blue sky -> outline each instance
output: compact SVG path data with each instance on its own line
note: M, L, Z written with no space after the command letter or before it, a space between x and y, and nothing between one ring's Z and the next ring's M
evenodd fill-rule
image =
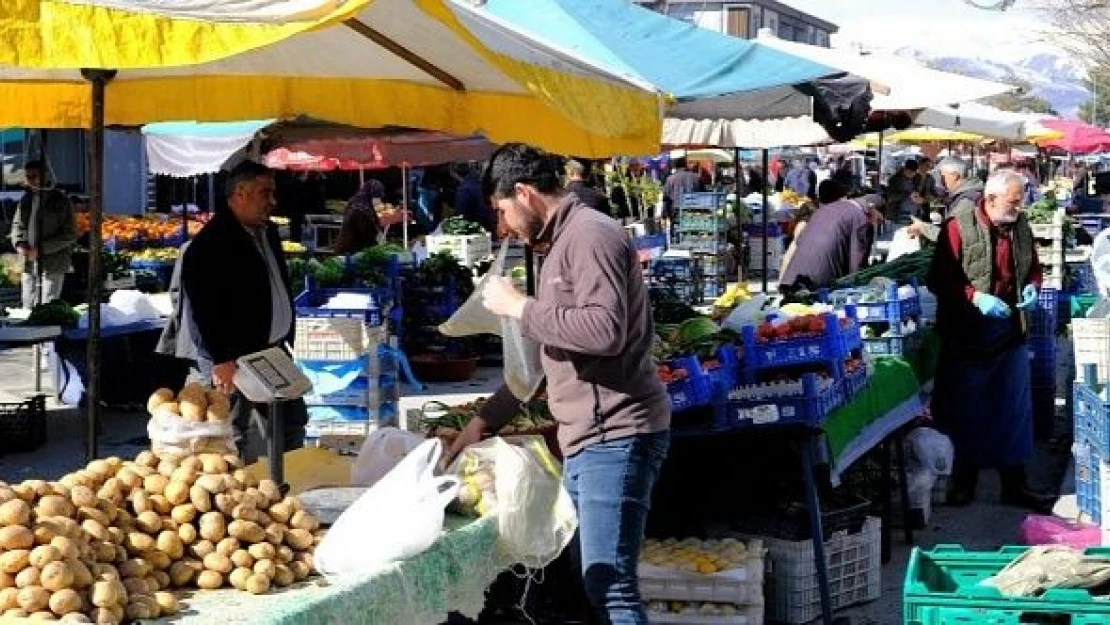
M1015 7L1003 13L979 10L960 0L783 0L787 4L838 24L842 30L833 43L836 47L858 42L870 47L891 48L910 46L931 51L956 53L962 56L992 57L1002 62L1026 57L1039 50L1052 49L1045 41L1043 21L1030 7L1031 0L1017 0Z

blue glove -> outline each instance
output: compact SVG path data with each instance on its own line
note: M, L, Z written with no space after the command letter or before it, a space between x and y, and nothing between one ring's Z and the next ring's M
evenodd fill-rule
M1038 291L1035 285L1030 285L1025 286L1022 292L1022 299L1017 305L1018 308L1024 311L1028 311L1036 308L1038 303Z
M973 303L984 316L995 318L1002 318L1009 317L1012 313L1011 308L1003 301L997 297L986 293L977 292L973 299Z

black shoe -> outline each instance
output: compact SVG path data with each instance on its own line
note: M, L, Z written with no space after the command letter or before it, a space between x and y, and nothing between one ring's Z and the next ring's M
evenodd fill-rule
M1039 514L1051 514L1053 508L1055 503L1055 498L1050 495L1026 488L1015 491L1002 491L1001 504L1026 509Z

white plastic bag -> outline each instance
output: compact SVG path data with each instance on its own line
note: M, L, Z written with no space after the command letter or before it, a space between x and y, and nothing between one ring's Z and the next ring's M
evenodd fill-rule
M137 290L120 290L113 292L109 299L109 306L119 311L124 317L133 322L157 320L160 318L160 313L147 295Z
M920 237L914 237L908 232L908 228L901 228L894 232L889 248L886 261L889 262L897 258L920 250L921 246L921 242Z
M928 469L938 475L951 475L954 456L954 449L951 440L944 434L932 428L920 427L911 431L906 437L906 442L908 449L908 463Z
M230 420L211 422L197 422L187 421L176 415L162 411L156 410L148 422L147 430L153 452L162 454L186 455L196 453L236 453L234 426Z
M500 251L488 272L479 282L470 298L445 322L439 326L440 332L449 337L461 337L479 334L492 334L502 337L505 383L516 398L522 402L530 400L540 386L544 376L540 362L540 344L524 337L519 320L494 315L484 307L482 293L489 278L504 276L506 255L510 246L503 243Z
M500 547L518 563L531 568L541 568L554 561L569 543L577 529L578 521L572 500L562 484L560 464L550 453L543 438L536 436L523 436L506 439L492 438L465 449L450 468L460 479L460 498L467 495L492 502L488 513L497 517ZM489 484L474 480L476 469L493 471L492 491Z
M393 469L411 452L426 440L423 436L391 427L385 427L377 430L367 437L352 468L351 484L357 486L373 486Z
M340 515L316 549L315 564L317 570L327 575L350 573L371 572L387 564L419 555L433 545L442 531L445 507L458 494L458 479L453 476L434 477L433 472L442 454L442 443L437 439L429 439L419 446Z

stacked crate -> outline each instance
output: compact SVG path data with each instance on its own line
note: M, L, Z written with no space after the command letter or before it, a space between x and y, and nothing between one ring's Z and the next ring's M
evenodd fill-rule
M1028 327L1028 345L1030 361L1031 389L1033 405L1034 429L1037 438L1043 440L1051 436L1055 418L1057 365L1056 352L1056 332L1058 325L1058 301L1060 292L1053 288L1043 288L1039 294L1037 307L1027 313Z
M297 312L294 358L297 365L313 383L313 390L305 397L309 418L305 436L311 444L331 437L363 437L374 427L396 422L399 396L396 352L371 289L338 290L318 289L302 293L295 301ZM370 306L359 309L345 309L328 306L329 300L342 293L356 293L369 298Z
M1087 364L1083 370L1083 379L1074 381L1072 402L1073 412L1073 445L1075 484L1077 504L1083 520L1099 524L1108 516L1103 514L1102 502L1110 500L1102 497L1102 481L1109 477L1105 464L1110 457L1110 426L1108 422L1108 404L1103 385L1096 380L1095 364Z
M1066 217L1062 208L1054 216L1052 224L1032 224L1033 235L1036 243L1038 256L1044 270L1042 286L1059 290L1064 289L1064 279L1066 268L1066 248L1064 222Z
M688 303L700 303L713 300L723 295L727 288L726 264L728 221L725 213L726 193L690 193L683 195L680 199L672 249L688 252L695 261L695 289Z
M782 227L779 223L768 223L765 229L761 223L744 225L745 240L749 250L748 261L749 272L754 275L761 275L763 270L763 258L767 257L767 269L769 278L777 278L782 260L786 250L784 233Z

